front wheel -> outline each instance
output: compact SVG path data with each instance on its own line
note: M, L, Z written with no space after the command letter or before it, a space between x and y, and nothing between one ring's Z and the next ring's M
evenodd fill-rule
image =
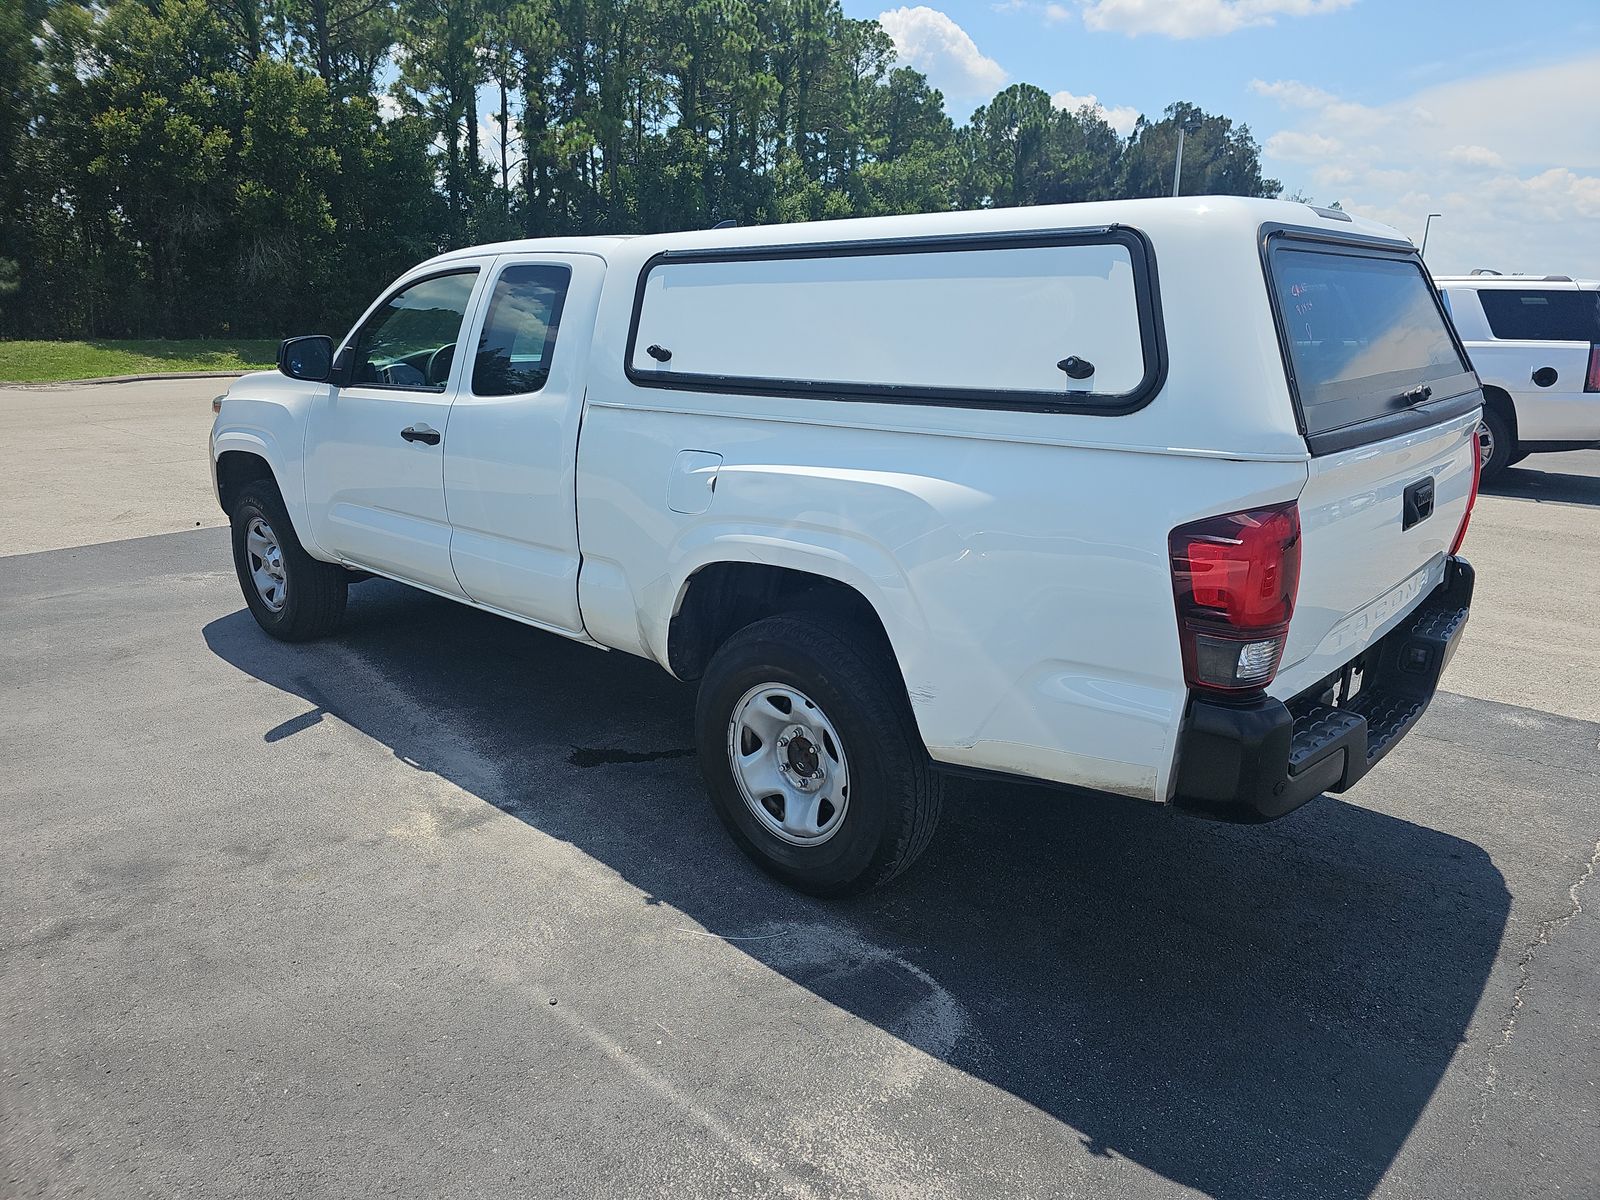
M858 893L887 882L909 866L924 850L936 825L942 799L942 780L923 747L892 656L861 626L841 618L809 614L769 617L739 631L714 655L701 685L696 715L699 761L717 812L739 846L762 868L800 890L826 896Z
M242 489L231 515L233 557L243 596L258 624L269 634L284 641L305 641L331 633L343 616L347 599L348 575L344 568L314 559L301 546L276 487L266 482L254 482Z

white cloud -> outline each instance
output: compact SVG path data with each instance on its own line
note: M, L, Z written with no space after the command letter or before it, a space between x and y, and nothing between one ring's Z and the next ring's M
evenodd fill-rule
M1093 31L1122 33L1131 36L1158 34L1174 38L1210 37L1229 33L1245 27L1274 24L1278 16L1308 16L1334 12L1352 5L1357 0L1078 0L1086 27Z
M1073 15L1072 10L1060 3L1046 3L1042 12L1048 23L1060 23L1070 20Z
M1101 103L1093 93L1080 96L1064 90L1051 95L1051 103L1056 109L1076 111L1086 106L1092 108L1120 135L1127 136L1132 130L1140 115L1139 110L1128 106L1109 107Z
M1348 132L1352 126L1365 129L1386 124L1394 118L1391 114L1360 104L1344 100L1325 90L1296 80L1282 80L1269 82L1254 78L1248 86L1250 90L1275 101L1284 108L1318 111L1327 123L1337 123ZM1430 119L1428 113L1413 114L1414 119Z
M1267 171L1314 194L1320 204L1338 200L1348 209L1384 221L1419 240L1426 213L1438 212L1429 240L1429 266L1443 273L1488 266L1499 270L1600 276L1600 144L1591 122L1575 121L1571 115L1600 109L1600 55L1592 54L1552 66L1461 79L1377 106L1360 105L1301 81L1251 82L1251 90L1276 101L1286 109L1286 126L1264 140Z
M1270 82L1254 78L1248 85L1252 92L1275 100L1286 107L1316 109L1334 103L1338 100L1332 93L1296 80L1282 80Z
M498 111L481 115L478 125L480 161L498 173L500 168L501 132ZM508 168L521 158L519 132L514 118L510 124L506 145Z
M1459 145L1446 152L1446 158L1450 161L1464 166L1500 170L1506 168L1507 164L1502 156L1493 150L1477 145Z
M1472 165L1486 165L1485 152L1512 166L1537 169L1559 164L1581 171L1600 171L1600 139L1594 135L1592 122L1573 120L1573 112L1590 112L1600 100L1600 55L1592 55L1565 63L1451 82L1377 108L1355 103L1299 80L1251 81L1250 89L1304 115L1296 118L1299 126L1334 136L1352 146L1359 135L1381 134L1379 148L1393 147L1401 158L1452 153L1454 148L1471 152Z
M1006 84L1010 76L997 62L983 54L964 29L943 12L921 5L888 10L878 15L878 22L893 41L900 61L924 73L932 84L948 96L986 99Z
M396 119L402 115L402 107L396 98L384 92L377 97L377 108L380 119L387 121Z
M1290 130L1279 132L1269 137L1263 148L1266 153L1273 157L1295 162L1321 162L1340 152L1343 148L1339 141L1320 134Z
M1519 206L1529 220L1548 222L1555 226L1554 232L1564 240L1568 234L1576 232L1580 221L1600 221L1600 177L1580 175L1564 167L1556 167L1527 178L1504 176L1486 185L1486 194L1497 202ZM1573 239L1576 250L1587 251L1586 263L1579 271L1586 278L1600 277L1600 250L1594 226L1589 226L1587 239Z

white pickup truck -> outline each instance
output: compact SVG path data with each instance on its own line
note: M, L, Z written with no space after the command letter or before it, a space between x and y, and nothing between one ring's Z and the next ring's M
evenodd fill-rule
M524 241L453 251L414 268L383 294L340 344L317 336L284 342L278 372L242 377L219 402L210 450L245 601L268 634L298 641L333 631L358 572L388 577L572 639L649 658L698 688L698 748L712 800L738 844L770 872L819 895L864 890L905 869L932 836L948 771L995 773L1184 806L1225 819L1272 820L1322 792L1347 790L1415 724L1466 624L1474 574L1458 553L1476 493L1480 388L1412 245L1388 228L1290 202L1194 197L620 237Z

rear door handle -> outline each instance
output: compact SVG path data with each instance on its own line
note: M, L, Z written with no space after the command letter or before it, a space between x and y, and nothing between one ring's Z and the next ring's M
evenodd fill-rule
M430 446L439 444L442 435L437 431L432 429L425 424L420 424L407 427L400 431L400 437L409 442L421 442Z

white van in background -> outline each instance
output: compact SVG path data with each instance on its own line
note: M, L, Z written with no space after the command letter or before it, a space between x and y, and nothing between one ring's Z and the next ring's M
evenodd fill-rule
M1435 276L1435 282L1484 387L1485 411L1480 437L1484 480L1491 480L1528 454L1600 447L1600 282L1554 277L1508 276L1484 273L1465 276Z
M242 377L219 403L210 450L245 602L268 635L298 642L336 629L354 572L378 574L587 644L646 657L699 688L695 736L712 802L739 846L781 879L820 895L856 891L893 878L928 844L950 770L1027 778L1123 796L1240 820L1269 820L1360 779L1417 723L1466 625L1474 574L1459 552L1476 492L1481 392L1413 245L1387 227L1291 202L1192 197L668 233L523 241L460 249L418 265L386 290L340 342L314 335L284 342L277 372Z

